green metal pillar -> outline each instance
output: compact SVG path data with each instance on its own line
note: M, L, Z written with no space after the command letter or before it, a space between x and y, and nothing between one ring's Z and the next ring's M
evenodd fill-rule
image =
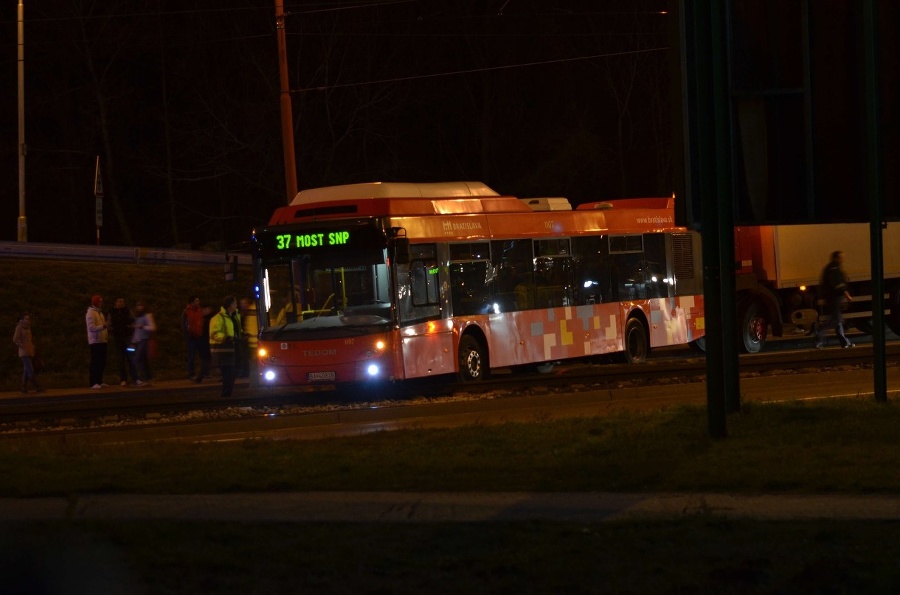
M875 0L866 0L863 4L863 45L865 100L865 137L866 141L865 164L866 187L869 208L873 327L873 365L874 377L873 390L876 401L887 401L886 357L884 309L883 216L880 125L881 126L879 93L877 43L878 39L875 17Z

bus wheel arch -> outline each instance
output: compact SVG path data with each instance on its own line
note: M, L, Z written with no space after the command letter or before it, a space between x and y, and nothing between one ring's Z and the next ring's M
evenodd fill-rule
M464 333L460 339L458 349L458 377L465 382L479 381L489 377L489 363L487 345L484 335L479 332L471 331Z
M646 320L641 316L633 313L626 321L624 329L624 355L626 362L631 364L644 363L649 355L650 350L649 329Z

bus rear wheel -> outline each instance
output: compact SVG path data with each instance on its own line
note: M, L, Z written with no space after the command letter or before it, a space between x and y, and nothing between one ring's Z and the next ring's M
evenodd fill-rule
M464 335L460 341L458 354L459 372L459 376L462 381L476 381L488 377L487 354L484 345L477 339L469 335Z
M627 362L632 364L645 362L649 353L649 339L644 325L638 318L630 318L627 322L625 327L624 336L625 358Z

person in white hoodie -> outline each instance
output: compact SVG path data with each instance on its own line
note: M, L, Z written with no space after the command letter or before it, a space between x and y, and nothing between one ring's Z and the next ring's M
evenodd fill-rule
M102 311L103 298L99 295L93 295L91 305L87 310L85 318L90 355L89 384L93 389L100 389L108 386L102 381L106 365L106 361L109 323Z

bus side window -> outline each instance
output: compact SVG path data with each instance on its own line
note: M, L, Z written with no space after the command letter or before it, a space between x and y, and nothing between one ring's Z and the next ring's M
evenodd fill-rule
M451 263L450 270L451 296L453 311L454 315L466 315L486 313L491 301L491 289L487 284L489 261L480 261L478 262Z
M492 241L493 264L498 271L497 283L494 297L503 311L527 310L533 307L534 288L533 277L534 257L532 240L519 239L515 240L500 240Z
M644 234L644 251L648 293L650 298L662 298L669 297L674 294L674 289L668 281L667 274L666 238L664 234Z
M553 257L541 257L536 259L535 276L535 306L540 308L568 306L574 304L574 297L572 287L574 283L572 262L568 256L555 256Z
M572 239L574 258L573 262L575 285L575 297L577 305L596 304L611 301L612 293L609 288L610 284L610 275L608 259L608 247L602 236L587 236Z
M514 267L507 265L499 268L494 285L494 300L502 312L507 312L519 310L519 300L516 291L516 273Z
M550 240L535 240L534 277L535 288L534 301L537 308L569 306L574 303L574 294L573 290L574 278L570 240L566 238L557 238Z

